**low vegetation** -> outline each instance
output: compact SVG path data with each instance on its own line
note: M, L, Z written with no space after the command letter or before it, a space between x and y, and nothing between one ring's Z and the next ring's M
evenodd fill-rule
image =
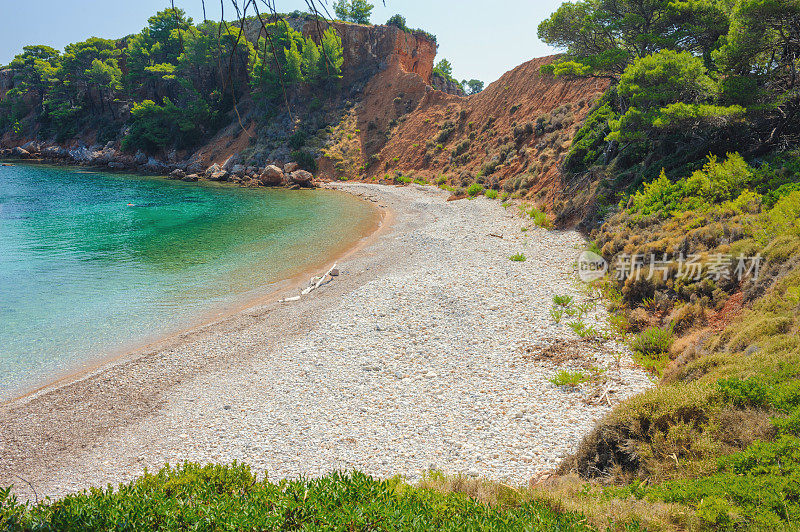
M147 474L119 488L95 489L58 500L29 505L19 504L7 490L0 490L0 528L11 531L57 530L62 531L151 530L175 531L190 530L540 530L591 531L581 515L559 512L511 489L474 480L452 479L433 473L417 488L397 478L381 481L359 473L331 473L319 479L271 483L252 474L248 467L237 464L226 466L203 466L187 463L177 467L166 467L154 474ZM485 504L471 496L482 492L490 504Z
M561 370L549 381L558 386L562 386L575 387L582 383L589 381L591 378L583 372L572 372L564 370Z

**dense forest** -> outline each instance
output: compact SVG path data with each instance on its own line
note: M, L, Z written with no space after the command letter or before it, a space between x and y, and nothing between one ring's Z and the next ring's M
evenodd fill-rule
M317 42L305 37L283 20L271 22L251 18L238 25L206 21L196 25L179 9L170 8L153 15L142 32L120 40L94 38L68 45L62 53L48 46L28 46L8 65L16 81L0 102L0 130L29 135L35 131L42 138L55 137L59 142L73 138L87 130L97 131L97 141L101 143L121 139L123 149L153 153L161 150L191 147L208 138L222 125L227 123L225 116L242 98L250 98L268 115L282 104L284 93L302 87L321 88L340 79L343 60L341 38L333 28L328 28Z

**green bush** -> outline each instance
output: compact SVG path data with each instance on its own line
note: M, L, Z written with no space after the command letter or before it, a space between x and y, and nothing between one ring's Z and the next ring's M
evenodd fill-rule
M476 197L476 196L481 194L484 190L484 188L481 184L477 183L472 183L467 189L467 195L471 197Z
M489 199L497 199L499 192L495 190L489 189L484 192L484 196Z
M513 254L510 258L511 261L518 262L523 262L527 260L525 255L521 253Z
M609 121L618 118L617 114L613 111L610 105L606 103L591 113L580 130L576 133L569 150L564 161L565 168L572 171L577 171L587 168L599 160L603 152L605 138L610 132Z
M522 502L505 509L491 507L459 493L443 493L430 489L413 487L397 479L378 480L358 472L346 473L335 472L317 479L304 479L274 483L257 479L247 466L234 463L230 466L186 464L176 467L166 467L155 474L147 474L117 489L94 489L53 501L47 500L31 506L20 505L6 489L0 489L0 528L13 531L56 530L66 532L125 530L135 531L144 530L181 531L188 530L468 530L563 530L590 531L580 515L558 513L537 502Z
M312 154L306 151L302 150L296 150L291 152L290 156L292 160L298 163L300 167L313 173L317 171L318 167L316 159Z
M193 145L202 137L205 126L213 120L213 114L207 104L201 99L196 100L184 107L178 107L170 99L165 97L161 106L150 100L145 100L134 105L131 111L130 126L129 132L122 141L122 148L128 151L139 149L148 152L153 152L175 146L179 148Z
M639 334L634 340L631 347L636 351L644 355L651 356L656 356L668 353L674 341L674 334L672 329L667 327L651 327Z
M386 23L387 26L394 26L406 32L412 31L407 27L406 18L399 14L394 14Z
M646 369L661 374L668 361L668 353L675 339L674 333L672 327L651 327L639 334L633 341L631 346L634 352L634 360Z

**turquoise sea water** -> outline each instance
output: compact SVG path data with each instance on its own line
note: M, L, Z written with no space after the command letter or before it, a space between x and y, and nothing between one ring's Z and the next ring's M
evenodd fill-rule
M0 400L60 374L76 370L105 356L197 323L202 318L268 291L271 284L319 263L362 238L376 220L374 208L348 195L329 191L294 191L241 188L37 165L0 166Z

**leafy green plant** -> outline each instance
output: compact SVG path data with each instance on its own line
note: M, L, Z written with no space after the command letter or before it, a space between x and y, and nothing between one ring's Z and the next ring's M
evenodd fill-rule
M568 323L569 327L583 340L590 341L599 341L605 339L604 334L594 326L586 325L582 320L577 320L572 322Z
M525 255L521 253L513 254L510 258L511 261L518 262L523 262L527 260Z
M558 324L562 321L564 314L564 309L560 308L551 308L550 311L550 315L553 320L556 324Z
M554 377L550 379L550 382L558 386L563 386L576 387L580 384L589 381L590 377L583 372L570 372L565 370L561 370Z
M484 192L484 196L489 199L497 199L498 197L498 191L491 189L489 189Z
M467 189L467 195L471 197L475 197L483 193L484 189L483 185L476 183L472 183Z
M574 301L574 297L567 295L556 295L552 297L553 301L553 305L564 307L569 307L573 305Z

